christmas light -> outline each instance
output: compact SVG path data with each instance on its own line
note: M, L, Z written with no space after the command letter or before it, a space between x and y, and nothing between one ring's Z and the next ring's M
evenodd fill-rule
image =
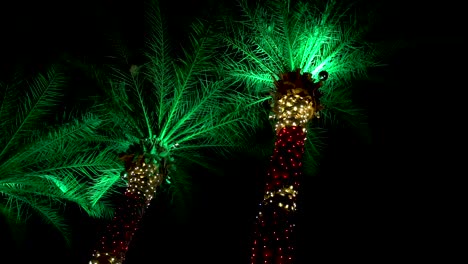
M89 264L121 264L124 262L126 253L129 245L134 235L138 228L138 224L142 217L145 210L149 205L156 192L157 187L162 183L164 174L159 173L157 164L151 163L145 163L142 159L132 164L121 176L128 181L125 193L125 201L122 206L118 207L113 219L107 228L107 234L101 238L97 248L92 255L92 258Z
M300 178L302 174L302 160L307 131L305 128L307 124L313 117L318 117L318 111L322 109L319 99L319 88L328 75L325 71L320 73L321 82L314 83L309 73L302 74L298 71L281 74L279 80L275 80L276 92L273 97L274 102L272 106L273 114L269 117L276 120L276 136L275 147L270 162L265 188L264 199L260 204L260 208L256 220L251 258L251 264L263 263L268 264L293 264L294 236L294 214L297 209L297 200Z

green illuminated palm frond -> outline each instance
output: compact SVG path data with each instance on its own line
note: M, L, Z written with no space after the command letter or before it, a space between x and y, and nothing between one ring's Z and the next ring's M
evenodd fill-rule
M309 137L306 156L309 173L313 171L321 145L323 134L320 129L316 129L318 123L325 125L338 121L353 125L360 124L364 119L363 112L351 101L351 91L352 81L367 76L367 70L371 67L379 66L384 54L381 48L364 40L367 25L359 24L356 18L348 8L334 1L299 1L281 0L263 1L254 5L245 0L239 0L239 5L243 16L238 20L224 19L225 30L218 35L226 46L226 56L217 59L225 74L234 84L243 85L247 93L271 99L269 93L275 90L273 79L278 79L278 74L298 70L310 73L316 81L320 71L327 71L330 75L321 90L324 94L320 101L326 108L320 113L321 119L308 123Z
M226 32L219 35L227 43L229 56L220 61L227 73L234 81L244 83L251 93L258 94L265 94L274 89L271 76L275 77L280 73L293 71L300 68L302 72L312 73L314 79L318 79L318 73L324 70L328 72L330 77L322 89L325 95L324 103L330 103L345 99L342 92L335 93L335 90L345 89L352 80L365 76L368 68L380 65L379 59L382 54L372 44L363 42L364 26L358 24L354 18L348 14L348 10L341 7L334 1L328 1L324 5L320 1L298 2L294 4L287 0L273 0L264 5L250 6L246 0L239 1L244 16L242 21L238 22L226 20ZM346 109L334 109L348 111Z
M236 92L222 76L214 63L214 52L218 45L210 26L198 19L191 24L191 33L181 49L175 51L171 49L171 42L168 36L164 18L156 0L147 9L147 19L150 29L145 51L146 63L122 71L115 67L105 90L108 95L102 111L114 128L109 133L125 153L132 144L140 144L143 139L153 143L153 148L145 151L155 154L169 155L174 158L191 159L188 154L204 148L219 149L236 146L244 139L242 131L248 131L255 126L255 122L258 118L254 113L257 103L267 99Z
M322 69L329 72L331 82L341 84L365 73L369 67L379 65L378 52L369 44L362 41L363 33L362 27L341 8L334 1L330 1L324 6L317 2L298 3L294 5L287 0L280 0L268 1L268 5L264 6L249 7L246 0L241 0L240 3L245 19L239 23L227 21L228 31L221 36L238 54L244 63L239 72L242 80L251 78L252 82L271 82L271 75L275 76L279 73L293 71L298 68L305 72L311 72L315 78ZM238 71L234 65L225 64L233 70ZM249 77L248 73L256 76Z
M324 142L326 141L325 134L326 136L325 130L320 128L314 127L309 123L308 134L307 139L305 143L305 149L304 158L303 169L306 175L315 175L319 167L320 162L323 155L323 151L326 146Z
M172 191L176 201L181 201L181 191L186 192L190 185L185 169L190 164L196 163L206 167L212 167L206 156L213 151L223 154L234 147L244 146L247 140L245 134L253 130L259 121L258 114L259 104L269 99L237 92L220 73L213 56L215 50L219 44L213 33L213 28L205 22L196 19L191 26L191 33L180 49L174 48L173 39L169 39L163 13L156 1L152 1L147 7L148 36L146 40L145 61L142 65L128 65L114 64L109 68L83 64L78 62L79 67L88 71L99 83L106 95L92 110L106 122L105 129L99 129L99 133L106 139L100 138L102 145L113 151L115 157L122 154L145 155L158 160L163 158L173 165L168 180L169 185L162 189ZM91 188L93 201L98 200L102 196L109 196L108 192L113 190L114 184L120 182L116 174L107 174Z
M2 106L0 114L2 125L2 135L0 145L0 157L19 143L23 137L28 135L35 125L42 121L41 118L50 113L50 109L56 105L60 96L59 89L64 80L64 76L53 68L48 71L47 76L39 75L29 83L30 90L25 94L18 94L17 87L9 85L2 86ZM17 100L21 100L18 105ZM16 112L12 112L14 108Z
M147 75L149 79L155 87L159 87L159 89L154 89L153 93L158 100L156 103L156 116L157 124L163 124L165 115L163 111L165 110L173 92L171 83L174 79L173 62L171 55L172 50L165 17L157 2L151 2L147 7L146 18L149 32L146 44L148 48L145 54L151 65L148 69Z
M96 194L94 190L96 186L106 185L105 178L96 175L119 176L120 164L108 153L113 153L114 149L99 147L100 142L104 139L95 132L104 122L95 116L87 115L80 118L73 118L55 127L45 125L46 121L52 118L51 111L59 100L63 92L64 78L60 71L53 67L45 74L37 77L25 87L16 82L11 85L1 85L0 90L1 100L0 115L2 122L0 138L1 151L0 156L0 204L3 213L15 218L19 221L24 221L33 213L38 215L65 235L66 240L69 232L66 222L63 217L64 204L76 204L88 214L93 217L109 217L112 213L112 207L108 204L106 196Z

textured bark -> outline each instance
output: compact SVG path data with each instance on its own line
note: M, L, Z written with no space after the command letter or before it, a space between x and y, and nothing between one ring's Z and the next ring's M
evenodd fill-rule
M106 232L101 238L92 256L90 264L120 264L124 263L126 254L135 232L138 230L140 222L154 195L158 186L162 183L163 178L163 174L158 173L158 167L153 164L145 164L141 159L133 163L127 163L126 168L128 182L124 197L124 201L117 208L114 217L107 227Z
M251 263L286 264L293 263L294 253L294 236L295 214L295 206L297 199L297 192L302 172L302 165L301 161L304 151L304 144L305 134L301 127L287 127L279 131L275 145L274 153L271 158L265 190L264 199L260 205L260 209L255 224L254 244L252 250Z
M255 224L255 229L251 260L251 264L294 264L294 233L297 193L302 173L302 162L304 151L304 145L306 137L306 125L313 117L319 117L318 112L323 108L320 103L321 94L319 90L323 81L327 79L329 73L323 72L319 74L321 81L315 82L309 73L300 74L300 68L296 71L280 74L279 79L274 81L276 90L273 96L273 103L272 108L276 122L275 128L277 133L274 151L272 156L266 181L264 199L261 203Z

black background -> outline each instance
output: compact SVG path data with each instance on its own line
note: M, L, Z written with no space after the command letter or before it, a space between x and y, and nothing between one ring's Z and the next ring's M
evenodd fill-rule
M377 8L378 17L369 38L381 41L405 40L408 45L388 58L388 67L371 71L373 80L362 82L353 99L369 112L370 135L363 138L350 129L330 129L319 175L304 179L299 224L298 263L329 263L343 261L357 261L369 263L388 261L400 261L406 253L435 257L439 251L427 251L425 246L436 234L428 231L427 221L420 216L429 198L419 195L430 178L426 172L436 173L434 165L428 166L425 153L432 138L425 131L430 129L426 108L438 108L433 104L424 103L427 94L438 88L446 86L441 72L432 66L450 52L438 45L458 43L459 38L448 29L458 18L455 7L440 4L435 8L409 1L360 1L363 8ZM263 189L264 161L248 157L238 157L224 163L224 170L221 177L200 169L194 169L192 194L184 206L168 203L169 198L164 196L154 201L128 254L128 263L185 263L189 261L200 263L247 263L249 255L251 230L257 203ZM2 75L7 75L17 63L31 70L41 69L61 56L63 52L98 59L111 53L105 34L121 34L131 48L140 48L143 38L143 1L47 1L17 1L0 5ZM12 230L0 221L1 263L86 263L102 223L87 218L72 210L68 210L73 231L71 248L67 248L53 229L34 220L18 230ZM163 1L170 24L170 32L176 47L184 37L187 25L194 17L209 15L219 5L229 9L234 3L208 0L198 1Z

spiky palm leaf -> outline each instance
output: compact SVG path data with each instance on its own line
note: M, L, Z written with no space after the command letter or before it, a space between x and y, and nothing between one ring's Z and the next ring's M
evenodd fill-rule
M349 86L352 80L366 76L367 68L381 65L379 60L383 54L377 46L366 43L363 39L365 26L358 24L356 20L347 13L348 9L341 7L334 1L299 2L287 0L275 0L251 7L246 0L239 0L243 16L240 21L225 20L226 30L220 34L220 38L225 42L228 48L226 56L219 60L226 74L236 83L242 83L250 94L266 96L275 89L272 78L281 73L290 72L300 68L302 72L311 73L314 79L318 79L318 72L325 70L330 74L326 83L321 89L324 95L320 101L325 107L321 114L322 122L346 121L350 123L357 123L362 122L362 112L354 106L350 100ZM312 140L307 140L307 151L315 149ZM309 122L308 127L309 134L314 133L313 122ZM314 134L308 139L315 139ZM309 159L305 164L310 165ZM311 157L312 153L305 155Z
M109 225L108 236L103 237L92 257L92 263L102 263L102 258L113 258L123 262L133 233L138 227L138 222L152 198L152 194L161 183L160 179L165 179L166 185L164 189L184 193L189 186L185 169L190 164L196 163L209 166L204 158L206 152L216 150L225 155L225 150L244 145L245 139L244 134L255 127L256 115L248 111L257 103L257 97L237 92L227 85L226 81L219 78L218 69L214 66L213 50L218 46L211 27L199 20L192 24L187 44L179 50L172 50L162 14L157 1L153 1L147 9L147 19L151 29L145 54L147 63L140 65L133 65L122 71L118 65L111 68L108 85L103 87L107 95L101 108L95 108L99 115L110 121L110 126L105 133L118 153L125 159L129 158L128 167L142 167L149 163L158 170L156 188L146 189L141 192L131 186L135 181L153 182L151 176L142 176L136 180L129 175L129 190L125 191L126 200L135 211L126 211L128 207L122 207L120 216ZM99 71L97 77L109 71ZM183 201L175 194L173 199ZM145 194L144 204L139 200ZM138 175L133 171L128 171L130 175ZM141 156L146 160L140 163Z
M60 99L64 82L64 76L54 66L44 75L38 75L26 88L26 92L22 92L22 86L17 83L10 85L1 84L0 113L1 126L0 146L0 202L5 212L21 221L27 219L28 215L33 212L37 213L47 222L55 227L67 237L68 231L66 223L60 211L66 203L76 203L92 217L98 217L109 216L112 212L104 198L95 193L96 186L106 185L105 177L96 179L96 175L105 175L110 177L120 165L107 154L110 149L99 150L89 144L100 138L94 132L103 122L95 116L87 115L80 119L76 119L52 129L44 126L45 119L50 117L51 111ZM115 186L114 182L106 186Z
M148 10L148 21L153 31L149 35L146 54L147 63L125 71L114 68L114 73L106 89L109 98L104 106L106 115L120 134L111 136L120 144L122 152L126 152L131 144L140 144L140 139L152 142L152 154L159 154L156 149L164 150L164 154L179 160L193 160L193 154L204 148L222 148L236 146L239 140L243 140L242 130L248 130L256 126L247 119L257 120L254 114L249 113L249 107L256 105L258 98L238 92L229 87L225 80L217 80L218 69L213 64L213 51L217 46L210 27L197 20L192 25L192 33L190 37L189 48L182 48L180 56L174 58L161 11L156 1Z

